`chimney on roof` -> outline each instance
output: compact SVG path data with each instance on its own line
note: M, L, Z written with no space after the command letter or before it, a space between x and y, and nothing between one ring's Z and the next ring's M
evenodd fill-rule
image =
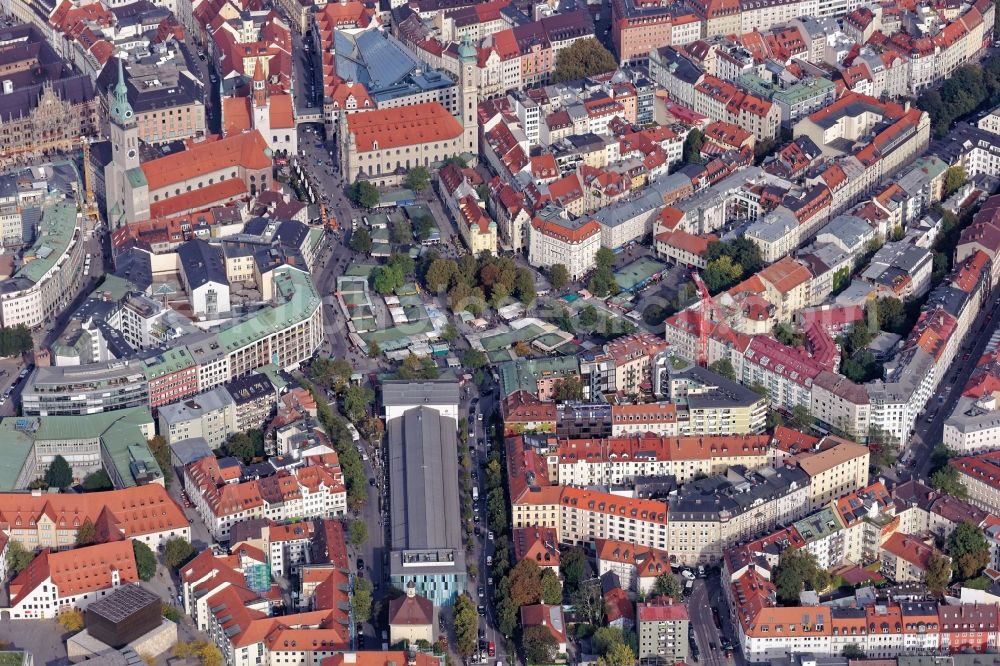
M415 581L410 580L407 585L406 594L407 598L414 598L416 595Z

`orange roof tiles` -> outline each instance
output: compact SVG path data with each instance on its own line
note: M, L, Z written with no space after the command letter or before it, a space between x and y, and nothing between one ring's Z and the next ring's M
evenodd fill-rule
M670 556L666 551L611 539L595 539L594 542L597 558L602 561L633 565L636 567L636 574L642 578L655 578L670 571Z
M759 272L758 276L771 285L778 292L786 295L797 287L807 283L811 280L812 276L807 268L790 257L785 257L777 262L766 267Z
M560 464L587 463L601 463L613 460L633 460L640 457L646 460L708 460L715 458L750 456L766 456L770 437L763 435L678 436L672 437L645 434L637 437L617 437L601 439L564 439L559 442L556 452Z
M270 168L271 160L267 152L267 145L259 131L252 131L222 139L195 144L182 151L141 164L151 193L179 182L194 179L200 176L233 167L255 170Z
M955 467L960 472L995 489L1000 489L1000 452L994 452L977 455L950 459L949 464Z
M532 175L537 179L558 178L559 174L559 170L554 156L550 153L545 153L530 158L530 167Z
M150 203L150 218L160 218L183 214L220 204L225 204L244 197L248 192L246 185L242 179L236 178L232 178L160 200Z
M641 403L637 404L612 404L612 424L629 424L633 425L645 423L651 424L672 423L677 422L677 406L672 403Z
M344 0L344 1L328 3L317 10L315 18L321 30L329 30L333 28L365 28L370 24L372 12L364 3L354 0Z
M704 130L704 135L708 138L727 147L738 149L747 143L753 135L749 132L734 124L722 121L717 121L708 125Z
M287 94L273 94L269 96L269 107L270 129L290 129L296 126L293 113L292 96Z
M713 235L703 236L694 235L682 230L674 230L660 233L656 237L657 242L688 252L696 256L702 256L706 253L710 243L717 240L717 236Z
M223 134L227 136L240 133L252 129L252 123L249 105L249 98L243 97L227 97L222 100Z
M581 225L571 229L562 225L539 218L535 218L532 222L532 227L544 235L561 240L568 243L577 243L589 238L600 233L600 224L595 220L589 220Z
M0 494L0 524L10 529L20 529L36 523L44 512L55 522L57 529L72 529L89 520L101 531L106 530L106 538L111 540L136 538L140 536L189 527L189 523L180 508L161 485L152 484L125 489L82 494L83 495L7 493Z
M348 131L354 135L356 150L363 152L373 151L376 144L379 150L397 147L452 140L461 136L463 130L459 122L439 102L428 102L405 107L354 113L347 116Z
M138 581L134 552L131 541L125 540L98 544L66 551L54 552L44 549L10 584L10 606L16 606L39 585L51 581L58 591L58 600L112 588L112 572L116 570L122 584Z
M667 206L662 209L659 216L659 223L663 225L668 230L673 230L685 216L684 212L674 207Z
M637 605L637 618L639 622L657 622L687 620L689 619L687 608L683 603L674 603L670 597L665 599L661 598L648 602L639 602Z
M515 528L512 532L512 538L515 562L519 562L523 559L533 559L539 567L558 567L560 562L560 552L558 548L558 540L555 528L533 527Z
M504 423L525 423L546 422L554 424L556 420L556 406L554 402L547 401L543 402L526 390L518 390L509 395L502 403Z
M564 206L583 197L583 191L578 174L574 172L563 177L548 184L549 193L553 200Z
M965 292L970 293L978 287L984 274L988 272L988 268L990 260L987 254L981 250L977 250L960 265L950 281L952 286Z

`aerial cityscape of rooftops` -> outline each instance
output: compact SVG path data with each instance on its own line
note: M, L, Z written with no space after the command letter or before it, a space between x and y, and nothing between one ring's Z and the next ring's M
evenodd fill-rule
M0 666L702 666L1000 666L1000 27L994 0L0 0Z

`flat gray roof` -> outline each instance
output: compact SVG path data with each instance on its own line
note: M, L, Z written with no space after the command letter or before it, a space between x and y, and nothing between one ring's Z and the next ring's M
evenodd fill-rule
M408 410L400 417L391 419L388 424L391 539L393 553L402 553L402 565L406 572L408 564L415 567L411 571L415 574L447 572L456 573L465 571L465 556L461 526L457 452L457 422L452 418L442 416L437 410L421 406Z
M458 383L453 380L428 380L420 381L398 380L387 380L382 383L382 400L384 406L411 406L449 404L453 404L457 406L460 400L460 392Z

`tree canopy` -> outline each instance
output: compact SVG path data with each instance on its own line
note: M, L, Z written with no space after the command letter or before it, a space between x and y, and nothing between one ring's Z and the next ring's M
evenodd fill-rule
M465 594L461 594L457 599L454 606L454 625L456 636L456 648L459 654L464 657L470 657L477 651L477 636L479 620L476 608L471 599Z
M934 86L927 89L917 98L916 106L929 114L934 135L939 138L946 135L955 121L969 115L980 108L994 105L1000 95L1000 57L992 56L983 61L982 64L967 65L957 68L948 79L944 80L940 87Z
M352 365L344 358L329 358L320 356L311 362L309 370L310 379L325 389L332 389L338 393L342 392L348 383L353 372Z
M113 489L112 483L106 471L101 469L86 476L81 485L85 491L100 491Z
M710 292L714 294L729 288L759 271L764 266L763 257L758 245L743 235L730 241L714 241L709 243L706 255L708 263L703 274L703 279Z
M560 380L555 383L553 399L558 402L578 400L583 400L583 388L581 379L577 376L571 376Z
M967 174L963 166L958 165L950 167L946 172L943 189L943 195L942 199L946 199L964 185L967 179Z
M240 459L245 463L251 462L256 455L254 443L246 432L235 432L226 441L225 448L229 455Z
M944 556L936 553L930 557L925 575L925 583L930 591L934 594L939 595L943 594L950 581L952 574L952 565L950 559Z
M801 592L808 587L818 591L824 589L829 585L830 577L828 572L818 567L815 556L807 551L789 548L783 551L773 577L778 598L786 604L798 604Z
M360 227L352 232L349 244L351 249L360 254L367 254L371 252L372 246L372 240L371 235L366 227Z
M963 580L968 580L977 576L990 563L990 549L982 529L970 521L963 521L952 532L948 539L949 552L955 565L956 574Z
M863 659L865 655L864 651L855 642L844 646L841 656L848 659Z
M590 573L590 564L586 553L579 545L566 549L561 555L560 560L560 571L562 575L566 589L570 593L574 592L578 588L580 584Z
M356 205L370 210L378 205L380 197L377 188L370 181L359 180L352 185L348 191L348 198Z
M555 656L558 644L548 627L540 626L533 626L525 629L522 641L526 659L529 664L548 664L552 662Z
M598 624L605 615L605 604L599 580L589 579L580 584L570 596L570 601L575 612L592 624Z
M675 575L671 572L667 571L656 578L653 589L653 596L659 596L670 597L679 602L683 596L683 588Z
M71 608L61 612L58 617L58 622L66 631L74 633L81 631L84 627L84 615L82 611L75 608Z
M366 417L369 406L373 405L375 399L375 395L374 391L366 386L354 384L347 387L343 393L343 401L345 414L352 423L360 423Z
M561 51L556 61L556 66L551 78L553 83L575 80L611 71L617 69L617 62L613 54L609 51L595 38L586 38L575 42L567 48Z
M799 430L807 430L814 424L814 418L807 407L804 405L796 405L792 408L791 417L791 422L794 427Z
M478 257L463 255L458 261L433 255L429 261L423 261L419 272L428 290L435 293L447 292L449 304L453 311L466 310L476 316L482 314L487 303L499 308L512 296L528 307L537 297L534 274L529 269L519 266L509 257L499 257L483 251Z
M352 508L357 508L367 503L367 480L360 454L355 446L345 420L334 413L322 392L316 390L314 386L306 380L302 381L310 391L317 405L317 418L330 437L331 442L337 452L347 488L348 496L348 502Z
M12 327L4 327L0 328L0 356L7 357L29 352L33 350L33 341L30 330L25 325L19 325Z
M960 479L960 474L956 468L950 464L946 464L931 475L931 485L935 489L963 500L968 496L968 491Z
M355 622L360 623L365 623L371 618L373 599L373 587L371 582L364 578L356 577L354 584L354 589L351 601Z
M133 539L132 544L137 568L137 572L141 580L148 582L155 575L157 565L155 557L149 546L140 541Z
M45 481L50 488L57 488L62 489L71 485L73 481L72 469L64 457L60 455L56 455L48 467L45 474Z
M564 264L555 264L550 267L549 276L550 283L553 289L559 290L563 289L568 285L570 276L568 270Z
M164 548L164 561L166 566L171 569L177 569L185 564L194 556L196 551L190 542L181 537L174 537L167 541Z
M709 364L708 369L717 374L731 380L735 380L736 378L735 370L730 360L726 358L721 358Z
M169 486L173 476L172 453L163 436L157 435L148 440L148 446L163 474L165 485Z
M26 568L34 558L34 553L26 548L20 541L12 540L8 544L6 560L7 567L12 575L17 575Z
M431 175L428 169L423 166L417 166L410 169L405 178L405 183L406 187L416 192L420 192L427 189L430 185Z
M369 537L367 525L364 520L355 520L350 523L348 531L348 541L352 546L359 547L365 543L366 543Z
M704 162L701 151L704 141L703 133L697 128L692 128L686 136L683 148L683 159L686 164L698 164Z
M630 646L623 643L616 643L608 650L607 654L598 659L598 666L633 666L636 661L635 655Z

